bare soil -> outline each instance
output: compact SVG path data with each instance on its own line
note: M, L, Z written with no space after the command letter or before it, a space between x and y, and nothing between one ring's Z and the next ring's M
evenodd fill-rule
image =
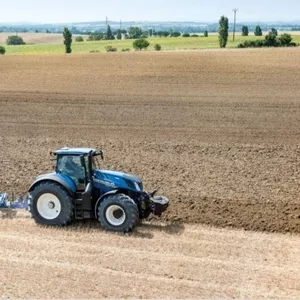
M142 177L148 190L160 187L160 192L170 198L171 205L163 220L187 223L197 223L259 231L300 233L299 169L300 107L300 53L298 49L265 49L250 51L246 50L152 53L114 53L87 55L34 56L24 57L14 56L0 57L0 162L2 174L0 181L1 190L25 193L35 176L41 173L51 171L53 163L48 156L49 149L65 146L82 146L101 147L107 152L103 168L114 169L136 174Z

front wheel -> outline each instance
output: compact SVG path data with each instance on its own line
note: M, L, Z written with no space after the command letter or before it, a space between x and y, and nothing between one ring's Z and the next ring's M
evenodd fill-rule
M99 204L98 211L98 218L103 228L110 231L121 232L128 232L132 230L137 223L139 219L139 213L138 208L134 201L128 196L123 194L113 194L115 195L108 196Z

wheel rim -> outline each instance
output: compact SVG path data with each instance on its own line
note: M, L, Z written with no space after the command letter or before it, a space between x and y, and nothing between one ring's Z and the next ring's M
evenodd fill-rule
M108 207L106 211L106 218L109 223L114 226L119 226L123 224L125 222L126 216L125 212L122 207L121 207L117 205L112 205Z
M60 201L55 195L48 193L40 196L37 201L37 208L38 212L43 218L48 220L52 220L57 218L61 212L61 205Z

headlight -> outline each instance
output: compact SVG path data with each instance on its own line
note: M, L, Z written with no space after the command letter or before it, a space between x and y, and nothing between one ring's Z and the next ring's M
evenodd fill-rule
M141 191L140 187L137 182L134 182L135 187L137 191Z

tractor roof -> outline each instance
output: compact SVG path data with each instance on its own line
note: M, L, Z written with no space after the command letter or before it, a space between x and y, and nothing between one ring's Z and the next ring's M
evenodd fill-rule
M54 151L55 156L56 155L87 155L91 152L95 153L96 151L96 149L90 148L70 148L67 147Z

